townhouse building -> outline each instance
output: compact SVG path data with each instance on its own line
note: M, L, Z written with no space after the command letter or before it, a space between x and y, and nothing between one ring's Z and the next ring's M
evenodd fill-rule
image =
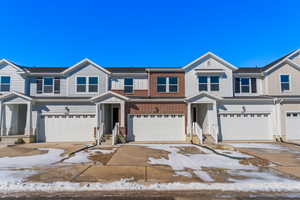
M183 67L165 68L123 68L105 68L88 59L83 60L70 67L27 67L18 65L5 59L0 60L0 141L22 139L27 142L70 142L95 141L95 138L107 135L121 136L129 142L134 141L143 142L164 141L189 142L196 137L201 142L208 140L215 142L232 141L271 141L278 139L291 141L300 140L299 126L300 122L300 50L296 50L263 67L239 68L210 52L205 54Z

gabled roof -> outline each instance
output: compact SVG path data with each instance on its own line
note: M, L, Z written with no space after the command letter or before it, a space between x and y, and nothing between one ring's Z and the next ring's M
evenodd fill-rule
M67 69L66 67L23 67L31 73L60 73Z
M274 61L269 64L264 66L263 68L262 66L262 71L265 71L271 68L287 58L299 52L300 50L300 49L296 49L298 50L295 50L291 52L289 52L289 53Z
M1 63L5 63L12 66L13 67L17 70L24 72L25 72L23 68L21 66L17 65L14 63L6 59L1 59L0 61L0 65Z
M237 69L239 70L234 71L234 73L260 73L262 72L262 68L254 67L244 67L242 68Z
M112 73L101 66L99 65L87 58L84 59L74 65L70 67L65 69L63 72L64 74L72 71L82 66L83 64L88 63L97 67L104 72L108 74Z
M12 92L11 92L7 94L0 97L0 100L2 100L15 96L23 98L29 101L32 101L33 99L31 97L27 96L24 94L14 91Z
M282 64L287 63L291 65L297 69L300 70L300 65L299 65L291 60L287 57L283 59L278 62L272 66L265 70L264 69L264 73L267 73L278 66Z
M120 94L110 91L107 92L102 94L101 94L97 96L91 98L90 101L95 102L97 102L97 100L103 98L107 96L109 97L110 96L114 96L125 101L128 101L129 99L129 98Z
M203 96L210 98L208 99L218 100L222 100L222 97L216 96L208 93L208 92L203 91L198 94L197 95L185 98L185 101L191 101L193 99L199 98L201 97L205 97Z
M211 57L227 66L228 67L233 70L237 70L238 68L221 58L211 52L207 52L207 53L201 56L190 63L183 67L183 69L187 69L188 68L197 62L201 61L201 60L206 58L207 57Z

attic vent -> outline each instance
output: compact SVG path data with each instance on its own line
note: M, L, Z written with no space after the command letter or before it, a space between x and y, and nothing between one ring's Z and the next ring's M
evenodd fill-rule
M207 61L207 66L210 66L211 64L211 62L209 61Z

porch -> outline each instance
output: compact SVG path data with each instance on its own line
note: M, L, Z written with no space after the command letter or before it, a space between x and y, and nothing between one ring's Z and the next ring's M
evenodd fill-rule
M12 93L1 98L0 123L0 140L2 144L6 144L23 143L29 143L34 141L34 136L32 122L32 105L31 98L24 96L20 95L17 93Z
M187 106L187 138L194 143L218 143L219 131L219 126L217 114L217 101L219 98L208 94L205 92L201 92L200 94L190 98L186 98Z

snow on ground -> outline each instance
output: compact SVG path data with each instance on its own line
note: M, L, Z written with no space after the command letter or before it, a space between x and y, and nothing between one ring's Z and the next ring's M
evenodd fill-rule
M212 183L208 184L202 183L180 183L176 182L172 183L161 183L146 185L136 183L131 180L124 179L119 181L108 183L88 183L84 184L80 183L63 182L47 183L34 183L4 184L0 182L0 192L4 193L13 192L29 192L40 191L49 192L72 191L97 191L120 190L126 191L131 190L155 190L159 191L168 190L215 190L230 191L253 192L257 191L272 192L300 192L300 182L298 181L277 182L255 183Z
M39 148L39 150L47 150L48 152L43 154L28 156L8 157L4 157L0 158L0 169L7 168L28 168L44 166L52 164L57 162L61 160L62 158L60 155L65 152L63 151L65 150L57 149Z
M185 169L190 169L194 170L194 174L204 181L210 182L214 180L206 172L202 170L203 167L214 168L235 169L240 170L238 169L249 170L256 170L257 167L250 165L243 165L239 163L239 160L233 159L215 154L207 149L195 146L189 145L163 145L143 145L149 148L168 151L169 152L168 159L162 158L157 159L150 157L148 163L154 165L167 165L171 167L175 171L181 171ZM176 147L182 147L182 146L199 148L200 151L204 152L204 154L193 154L185 155L179 153L180 149ZM239 153L240 156L243 156L244 154Z
M89 150L90 152L95 153L110 154L115 152L116 150L116 148L111 149L113 150L99 149L95 149Z
M236 158L253 158L253 156L241 153L236 151L225 150L217 149L213 149L219 153L225 154Z
M73 156L63 161L63 163L74 164L83 163L92 162L89 158L88 160L89 153L85 151L81 151L77 153Z
M232 176L242 176L245 178L242 180L230 178L226 181L237 182L259 182L285 182L290 180L270 171L263 170L256 166L250 165L244 165L239 163L239 160L230 158L224 156L218 155L206 149L196 146L192 146L197 148L204 153L202 154L190 154L186 155L179 153L180 149L176 147L189 146L193 145L163 145L155 144L151 145L145 145L146 147L155 149L164 150L170 152L168 155L168 159L164 158L160 158L158 159L150 157L148 163L154 165L168 165L174 170L176 175L181 175L179 174L183 172L178 173L178 171L182 171L185 169L192 169L194 174L202 180L206 182L212 182L214 181L210 174L202 169L203 167L210 168L224 169L228 173L229 177ZM230 155L238 155L241 157L247 158L247 155L240 153L236 154L232 151L227 150L225 151L232 154Z

